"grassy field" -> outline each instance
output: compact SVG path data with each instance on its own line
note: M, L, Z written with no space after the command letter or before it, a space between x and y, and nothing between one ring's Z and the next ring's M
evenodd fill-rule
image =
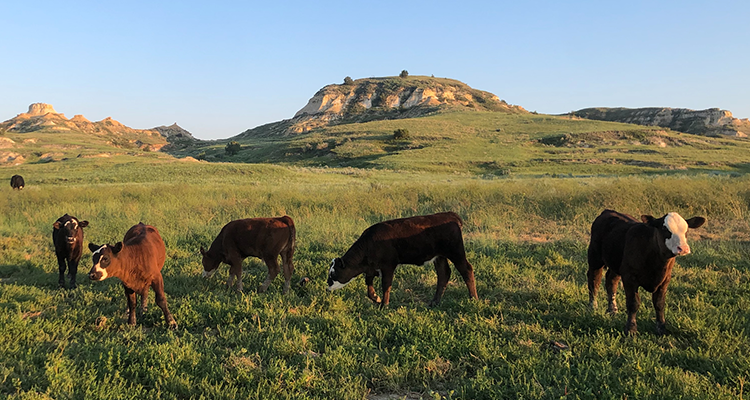
M602 176L630 171L624 167L592 171L555 169L552 177L533 166L492 178L466 162L475 155L432 169L437 161L425 161L424 168L407 168L408 161L397 151L360 164L376 168L320 168L307 159L285 166L168 161L155 157L114 157L110 159L72 159L61 162L0 168L4 176L22 173L28 188L15 193L4 183L0 200L0 396L17 399L242 398L311 398L359 399L416 393L421 397L455 399L550 398L697 398L716 399L748 397L750 357L750 178L742 173L740 152L722 139L696 139L727 148L723 154L707 149L701 157L723 159L709 171L697 166L661 174ZM598 310L588 310L585 255L590 224L603 208L660 216L669 211L707 217L707 226L688 234L693 254L679 258L667 298L667 323L673 334L655 337L653 307L644 291L637 337L624 337L625 314L606 315L603 296ZM381 220L448 210L457 212L465 221L464 234L469 260L474 266L480 301L472 301L455 271L440 306L427 308L437 278L431 267L401 266L397 271L389 309L379 310L366 297L363 277L337 292L327 293L325 280L331 258L342 255L365 228ZM167 261L163 271L169 306L180 326L176 331L167 330L160 310L153 305L135 328L126 325L123 289L116 279L93 283L85 277L92 259L85 250L76 291L57 289L57 269L51 241L52 223L65 212L90 221L84 241L116 243L130 226L141 221L158 227L167 245ZM265 295L256 292L267 271L259 260L245 260L244 294L227 291L223 285L228 273L224 265L212 280L202 280L198 247L209 245L223 224L235 218L285 215L293 217L298 228L295 281L307 275L312 282L283 296L279 277ZM697 146L667 147L665 163L679 163ZM383 135L404 121L383 121ZM559 148L531 143L529 153ZM467 139L480 155L485 143ZM419 142L420 127L408 126ZM415 151L438 151L428 145ZM428 123L450 123L437 118Z

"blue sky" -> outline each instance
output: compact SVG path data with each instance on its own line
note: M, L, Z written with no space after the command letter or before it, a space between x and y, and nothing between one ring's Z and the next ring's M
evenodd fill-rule
M176 123L203 139L225 138L262 124L292 117L323 85L342 82L344 77L393 76L405 68L412 75L432 75L457 79L532 111L555 114L592 106L723 108L742 118L750 117L750 1L464 1L396 2L318 1L254 2L206 1L55 2L42 1L28 2L11 1L0 4L0 120L10 119L34 102L49 103L68 117L79 113L94 121L110 116L135 129Z

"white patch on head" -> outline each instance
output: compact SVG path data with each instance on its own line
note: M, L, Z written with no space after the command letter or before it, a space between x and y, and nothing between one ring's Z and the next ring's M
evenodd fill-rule
M94 252L93 251L92 256L97 254L101 252L103 249L107 247L107 245L102 245L101 247Z
M665 240L665 243L668 249L675 255L685 255L690 253L690 248L687 242L686 235L688 228L687 222L678 214L674 212L669 212L664 219L664 226L673 234L670 238Z
M101 273L101 277L97 280L100 281L104 280L108 277L108 273L106 269L100 267L100 263L97 263L94 267L94 271L100 273Z
M329 270L329 275L333 274L334 270L335 263L335 259L333 260L332 261L332 262L331 266Z
M209 272L209 271L204 270L202 274L202 277L205 278L211 278L215 273L218 269L218 268Z
M329 291L333 291L344 287L351 281L348 282L343 284L337 281L333 281L333 284L331 285L327 288Z

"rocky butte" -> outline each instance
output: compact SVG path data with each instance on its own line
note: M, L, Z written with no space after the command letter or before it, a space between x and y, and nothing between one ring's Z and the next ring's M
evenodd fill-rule
M491 93L475 89L457 80L422 76L409 76L404 78L398 77L366 78L348 81L348 83L328 85L319 90L293 118L259 127L244 132L238 137L261 135L291 135L305 133L315 128L344 123L362 122L387 119L412 118L452 109L458 109L515 113L528 113L522 107L508 104Z
M747 137L750 133L750 120L734 118L731 112L715 108L703 110L693 110L681 108L587 108L573 112L576 116L589 119L627 123L668 128L676 131L707 136L722 136Z

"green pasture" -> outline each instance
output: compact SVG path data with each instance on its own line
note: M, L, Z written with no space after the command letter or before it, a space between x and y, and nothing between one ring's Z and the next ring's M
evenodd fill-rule
M494 152L480 135L466 142L475 154L433 169L438 145L415 150L414 162L424 161L425 169L407 168L408 157L398 152L340 167L320 167L305 160L287 165L171 161L158 157L78 158L57 162L0 168L4 177L20 172L26 179L27 189L12 192L7 182L0 187L0 396L14 399L251 398L288 399L384 399L391 395L442 399L677 398L734 399L748 396L750 361L750 179L732 164L743 157L723 139L692 139L727 148L724 164L617 177L588 170L560 170L553 176L533 167L491 177L466 162L485 151ZM590 223L604 208L658 216L670 211L707 217L707 226L688 234L693 254L679 258L667 297L667 323L671 335L654 336L654 315L649 294L643 291L637 337L624 337L625 314L606 315L604 297L599 297L600 310L588 309L585 256ZM325 280L331 259L344 253L364 229L380 220L451 210L462 216L468 257L475 269L479 301L470 300L465 286L455 270L441 305L428 309L437 278L431 266L401 266L397 270L389 308L381 311L367 299L363 277L334 293L327 292ZM57 268L51 240L52 223L65 212L90 222L84 241L116 243L130 226L141 221L158 227L168 249L164 273L168 304L180 327L170 332L154 302L135 328L126 325L126 302L118 279L89 283L90 252L84 251L76 290L57 289ZM256 292L267 271L258 259L245 260L245 293L229 292L223 284L229 273L224 265L212 280L202 280L198 247L208 246L223 225L234 218L291 215L298 230L294 281L310 276L310 283L283 296L280 276L265 295ZM702 158L720 157L689 144L668 149L665 163L687 162L689 152L704 151ZM574 148L528 143L529 152ZM383 121L382 135L403 123ZM420 128L408 125L414 141L422 141ZM569 122L555 117L551 121L567 132ZM460 144L463 132L450 139ZM320 138L337 135L333 128ZM624 310L624 293L617 296ZM450 123L437 118L428 123ZM529 127L528 139L537 138ZM295 140L310 140L316 133Z

